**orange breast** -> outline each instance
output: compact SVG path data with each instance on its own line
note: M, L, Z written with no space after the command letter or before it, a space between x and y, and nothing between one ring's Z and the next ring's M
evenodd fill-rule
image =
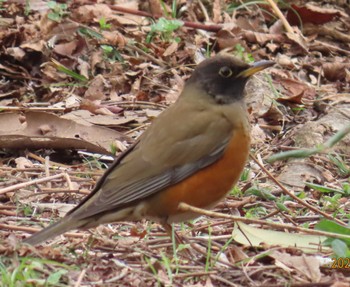
M211 206L223 198L229 192L233 185L237 182L244 167L249 153L250 141L248 132L242 129L235 132L222 158L215 163L201 170L195 174L172 187L160 192L151 199L150 206L152 210L150 210L150 216L166 218L179 213L178 206L181 201L194 206L203 208Z

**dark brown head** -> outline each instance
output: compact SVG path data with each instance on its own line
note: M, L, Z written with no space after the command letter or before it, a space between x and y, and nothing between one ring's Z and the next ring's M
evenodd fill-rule
M257 62L252 65L250 65L238 59L226 54L218 55L212 58L203 61L197 66L187 83L190 84L194 84L198 87L206 92L219 104L229 104L235 101L243 99L243 91L246 83L250 76L268 67L272 66L275 62L267 61L263 61Z

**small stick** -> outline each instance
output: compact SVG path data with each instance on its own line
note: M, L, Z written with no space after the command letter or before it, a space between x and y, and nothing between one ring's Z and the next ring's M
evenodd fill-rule
M43 111L48 112L46 111L57 112L64 112L65 110L65 108L51 107L23 107L5 106L0 106L0 110L5 111L27 111L25 112L32 111Z
M0 195L12 191L25 187L35 184L46 182L51 180L64 177L64 173L59 174L53 175L51 176L33 180L26 182L21 183L6 187L2 189L0 189Z
M19 226L12 225L6 224L0 224L0 229L4 229L16 231L22 231L30 233L34 233L40 231L41 229L29 227ZM85 233L76 233L68 232L64 234L66 237L79 238L83 238L87 236L87 234Z
M294 30L293 29L290 25L286 18L285 18L283 14L276 4L273 0L267 0L267 2L268 2L275 13L280 19L282 22L285 28L288 33L294 34Z
M86 273L86 269L83 269L79 275L79 276L74 286L74 287L78 287L81 286L81 283Z
M251 223L265 225L276 228L281 229L285 229L302 232L310 234L324 236L328 237L344 239L345 238L350 239L350 235L345 235L328 232L308 229L303 228L289 225L285 224L281 224L267 221L256 219L250 219L238 216L235 216L216 212L210 211L192 206L185 203L181 202L178 208L183 211L191 211L200 214L220 218L225 218L240 222L247 223Z
M50 163L49 156L46 156L45 159L44 165L45 173L46 177L50 176ZM51 188L52 186L51 181L48 181L47 184L47 188Z

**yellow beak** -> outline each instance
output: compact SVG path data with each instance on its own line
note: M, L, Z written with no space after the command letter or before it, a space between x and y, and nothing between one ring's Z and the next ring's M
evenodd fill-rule
M237 79L239 77L247 78L253 75L258 72L274 65L276 63L272 61L268 61L262 60L264 61L259 61L254 63L247 69L243 71L237 75Z

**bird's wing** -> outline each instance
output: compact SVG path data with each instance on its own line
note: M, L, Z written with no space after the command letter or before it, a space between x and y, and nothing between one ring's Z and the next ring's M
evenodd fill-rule
M76 218L85 218L127 206L134 201L142 199L179 182L218 160L222 155L232 135L232 125L221 115L200 107L188 107L188 112L178 104L170 108L157 118L136 144L128 151L109 169L97 185L94 191L88 197L69 213ZM184 114L177 114L180 110Z

